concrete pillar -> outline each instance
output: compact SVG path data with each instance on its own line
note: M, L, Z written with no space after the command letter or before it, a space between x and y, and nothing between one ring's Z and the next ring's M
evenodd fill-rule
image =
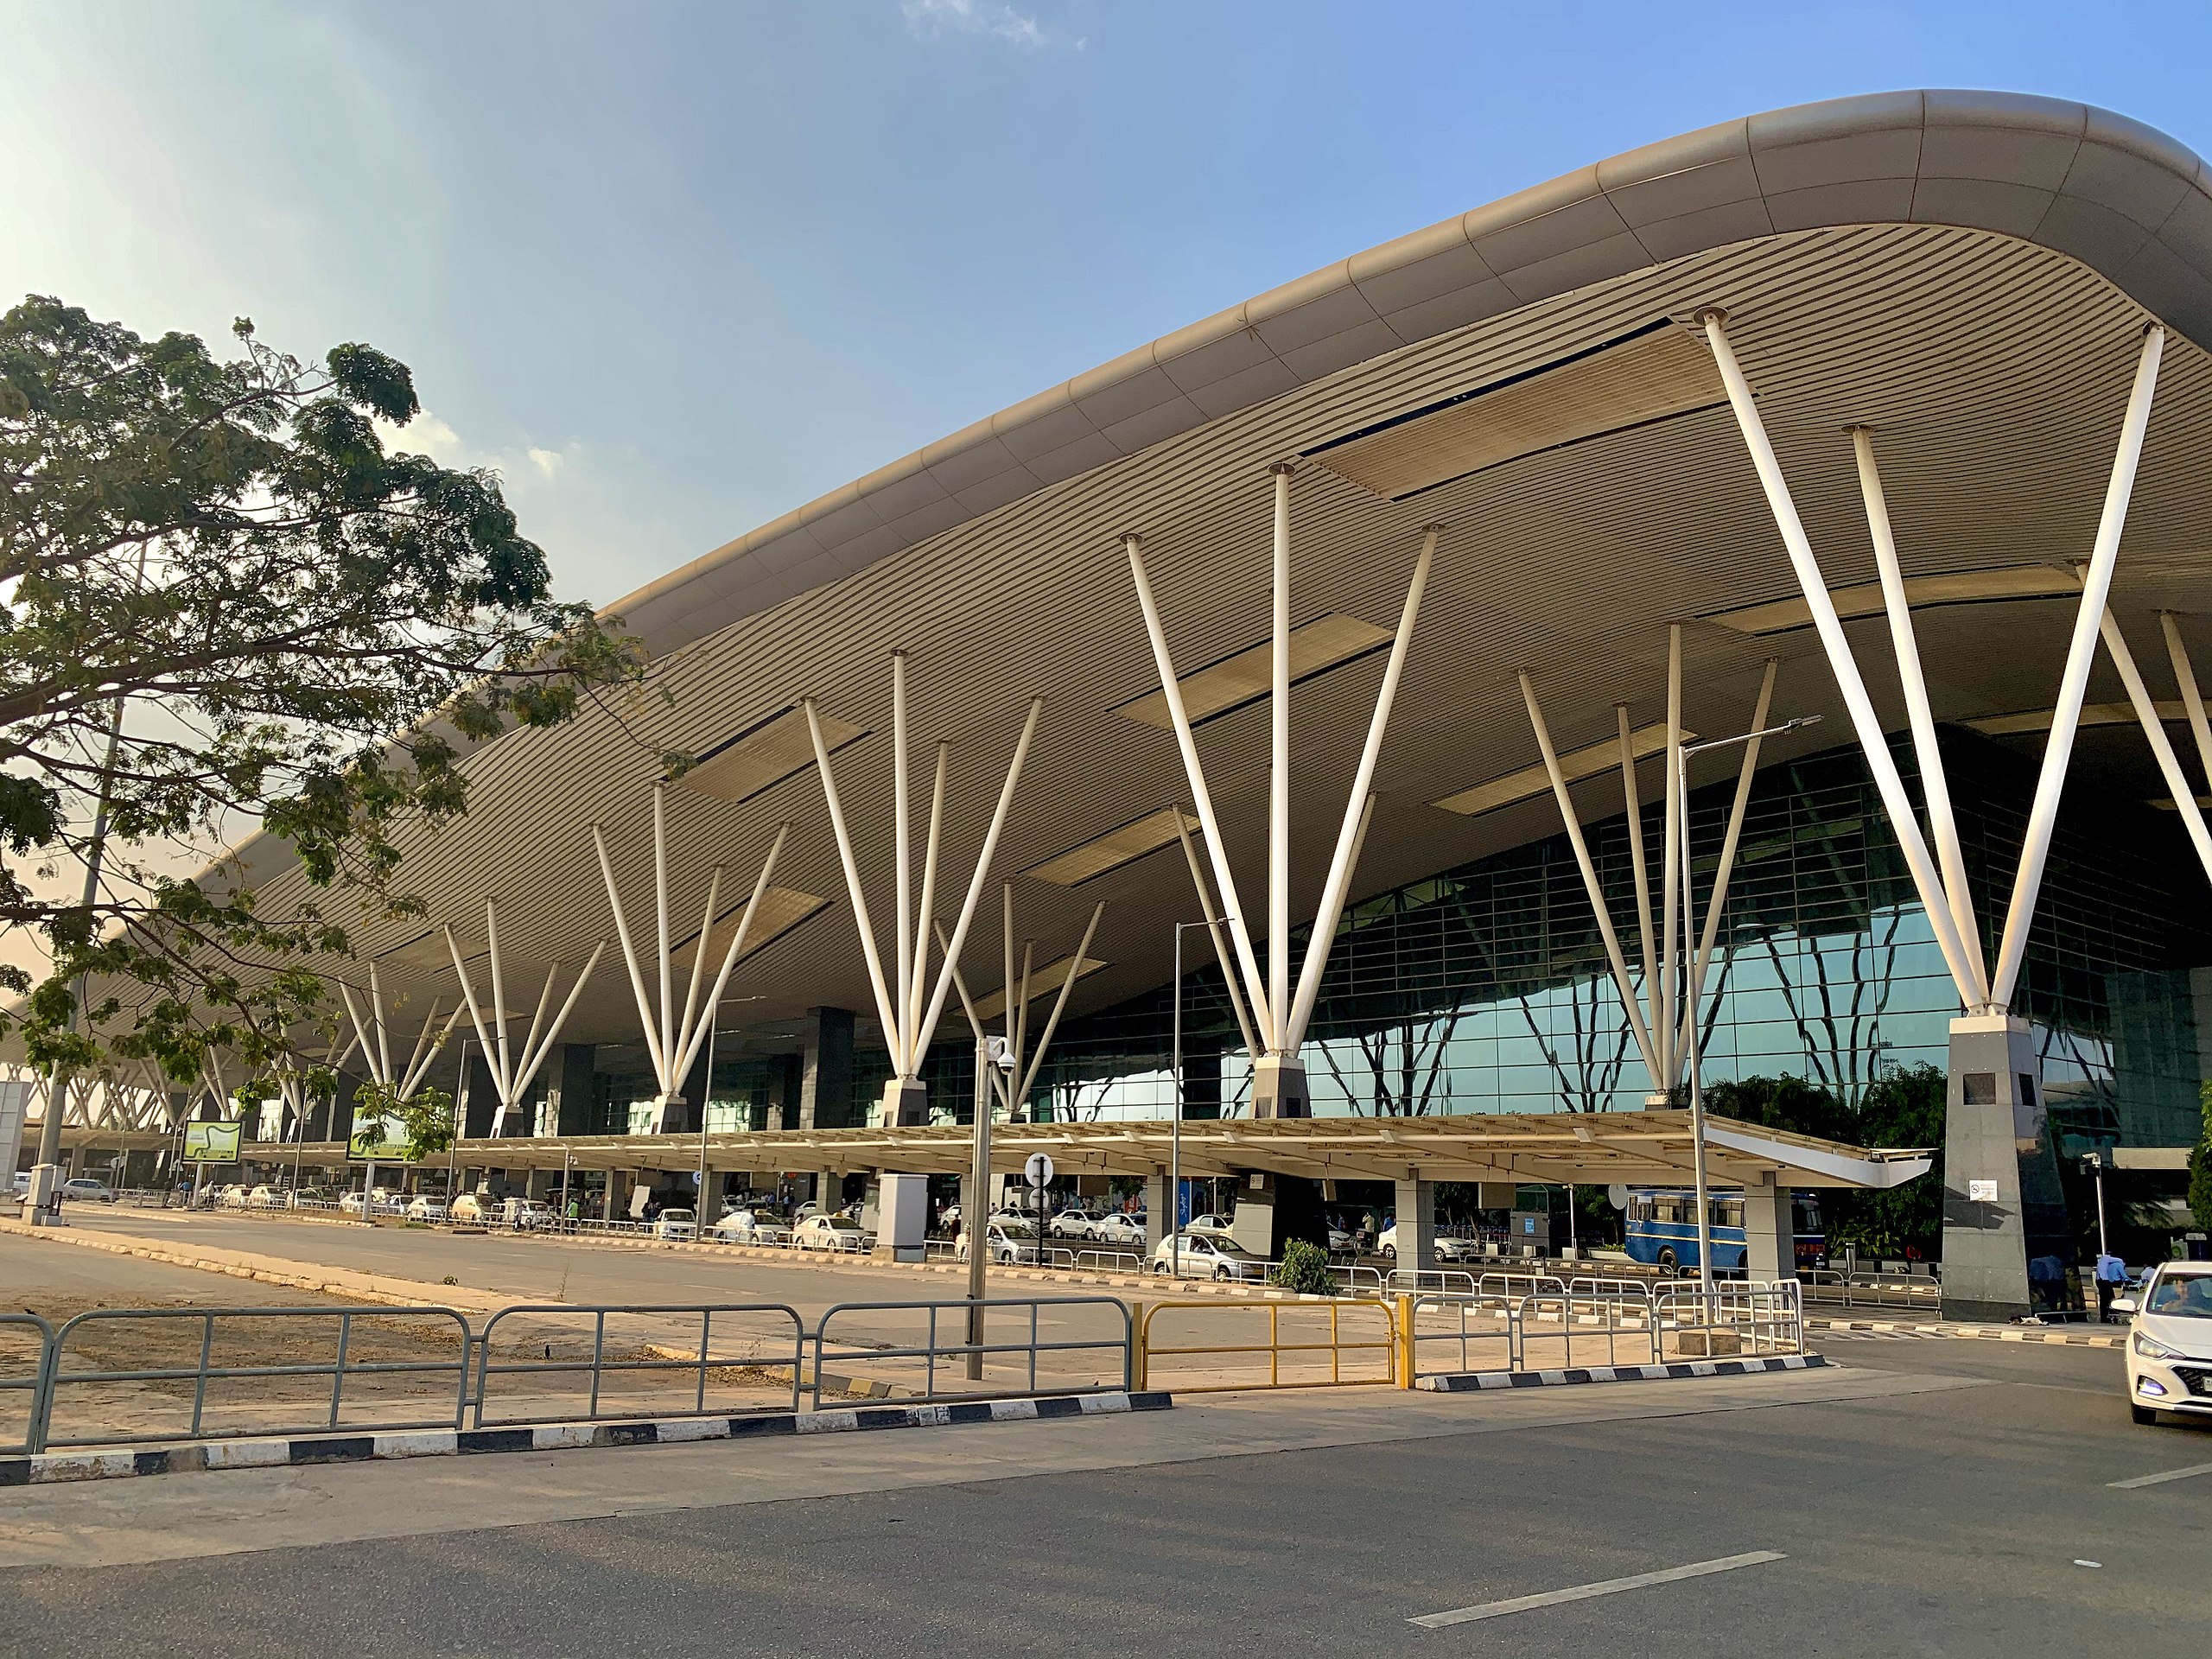
M1945 1318L1988 1322L2008 1319L2031 1312L2027 1262L2033 1255L2056 1251L2071 1267L2063 1195L2045 1130L2039 1062L2030 1023L2015 1015L1964 1016L1951 1022L1945 1157L1942 1308Z
M702 1236L721 1218L722 1211L722 1198L726 1175L709 1165L705 1173L704 1180L696 1196L696 1225Z
M1432 1272L1436 1270L1434 1182L1414 1176L1395 1181L1395 1268L1408 1272Z
M602 1219L611 1221L626 1218L627 1210L626 1183L626 1172L609 1168L606 1175L606 1184L603 1196Z
M537 1201L550 1203L556 1189L560 1173L559 1169L551 1167L534 1167L529 1171L525 1192L527 1197Z
M1755 1185L1747 1180L1744 1190L1745 1222L1747 1242L1745 1268L1749 1279L1761 1282L1796 1276L1793 1213L1790 1189L1778 1185L1770 1173Z
M960 1224L962 1236L966 1236L981 1224L982 1217L982 1197L977 1191L973 1174L969 1173L959 1176L957 1203L961 1218Z
M849 1009L823 1007L810 1010L802 1049L798 1126L800 1129L848 1127L854 1074L853 1052L855 1016Z
M552 1070L548 1090L547 1116L557 1136L575 1136L591 1134L596 1103L595 1046L590 1044L563 1043Z
M1157 1170L1145 1179L1146 1222L1146 1251L1147 1258L1167 1236L1173 1212L1167 1176L1164 1170Z

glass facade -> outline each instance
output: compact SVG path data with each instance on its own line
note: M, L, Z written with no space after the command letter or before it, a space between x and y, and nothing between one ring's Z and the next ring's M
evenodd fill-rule
M1342 920L1306 1052L1315 1112L1325 1115L1626 1109L1642 1105L1649 1084L1564 833L1372 897ZM1761 771L1755 784L1702 1001L1704 1075L1711 1079L1789 1073L1853 1096L1886 1070L1924 1061L1943 1066L1957 999L1861 757L1847 747ZM2037 1024L2051 1112L2062 1132L2128 1144L2183 1145L2196 1135L2201 1033L2212 1020L2212 924L2196 868L2171 813L2070 797L2060 821L2015 1005ZM1168 989L1064 1026L1032 1106L1041 1114L1079 1119L1164 1115L1171 1107ZM1967 732L1945 731L1946 756L1986 954L1991 959L2034 784L2035 761ZM1191 1116L1245 1110L1251 1066L1211 961L1182 987ZM1639 993L1641 957L1626 814L1585 826ZM1702 917L1735 785L1732 778L1692 791L1689 817ZM963 1117L971 1084L967 1045L940 1045L928 1072L943 1116ZM1660 807L1653 803L1643 828L1656 906ZM862 1110L881 1080L862 1058L854 1105Z

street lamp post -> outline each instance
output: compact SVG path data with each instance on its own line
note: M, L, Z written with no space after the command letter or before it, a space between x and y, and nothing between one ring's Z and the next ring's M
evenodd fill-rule
M1775 726L1678 747L1676 761L1676 798L1683 803L1681 841L1683 961L1681 982L1687 993L1687 1077L1692 1116L1700 1288L1709 1316L1713 1281L1712 1249L1704 1109L1700 1078L1701 1025L1699 1006L1702 990L1695 974L1698 950L1694 923L1690 838L1688 827L1688 764L1692 754L1761 740L1819 723L1822 717L1818 714L1796 717Z
M1171 1155L1167 1224L1169 1232L1172 1278L1179 1279L1180 1207L1179 1132L1185 1112L1185 1084L1181 989L1183 975L1182 941L1185 930L1192 927L1217 927L1233 918L1209 917L1173 924L1173 952L1171 1064L1173 1096L1171 1125Z

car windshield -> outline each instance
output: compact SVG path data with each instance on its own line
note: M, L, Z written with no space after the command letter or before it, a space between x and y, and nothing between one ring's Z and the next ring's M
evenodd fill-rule
M1035 1236L1034 1230L1026 1222L1012 1222L1000 1224L999 1230L1008 1238L1028 1238Z
M861 1230L859 1224L848 1218L839 1217L822 1218L825 1226L830 1230L856 1232Z
M688 1208L663 1211L662 1219L672 1222L689 1222L694 1219L695 1212Z
M2212 1319L2212 1274L2162 1274L2154 1281L2143 1311L2164 1317L2189 1317Z

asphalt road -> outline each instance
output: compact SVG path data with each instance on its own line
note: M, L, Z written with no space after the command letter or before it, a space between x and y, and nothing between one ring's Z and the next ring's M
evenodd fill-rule
M1114 1468L1107 1420L1077 1427L1110 1466L990 1479L1003 1430L946 1431L926 1448L943 1465L907 1487L751 1502L742 1449L677 1448L620 1453L633 1479L658 1465L690 1485L715 1472L683 1510L317 1544L180 1561L0 1571L0 1655L257 1654L356 1648L389 1655L665 1654L1027 1656L1070 1644L1128 1655L2196 1655L2212 1619L2212 1474L2126 1491L2108 1483L2212 1460L2212 1433L2128 1423L2112 1352L2024 1349L1989 1343L1837 1339L1827 1347L1866 1387L1723 1410L1716 1391L1687 1412L1668 1382L1560 1391L1612 1410L1607 1421L1544 1421L1541 1399L1328 1395L1348 1418L1371 1412L1387 1439ZM1407 1622L1424 1615L1769 1550L1782 1559L1439 1630ZM494 1478L490 1459L411 1467L425 1497L460 1478ZM171 1488L260 1478L217 1475L125 1484ZM410 1465L378 1469L385 1504ZM1300 1402L1242 1405L1246 1421Z

